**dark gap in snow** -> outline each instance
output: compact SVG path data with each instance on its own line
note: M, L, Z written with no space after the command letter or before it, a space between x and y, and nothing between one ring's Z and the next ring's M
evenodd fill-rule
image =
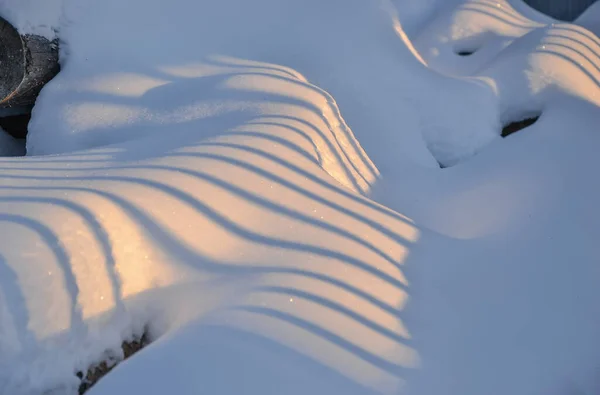
M469 56L475 53L477 51L475 50L469 50L465 49L463 50L459 50L455 53L458 55L464 57Z
M531 117L518 121L509 123L503 127L501 135L502 137L506 137L512 134L528 127L532 125L539 119L539 115Z
M26 153L26 138L28 131L28 125L31 118L31 114L32 106L27 107L5 108L0 110L0 133L2 133L2 147L0 147L0 156L12 157L17 156L24 156Z
M21 114L11 115L0 117L0 127L6 132L16 139L25 139L27 135L28 129L28 125L31 118L31 111Z
M532 8L551 17L561 21L572 22L576 20L580 16L593 4L598 0L557 0L553 1L549 0L524 0L524 2Z
M26 138L28 130L28 125L31 118L31 106L25 107L16 107L0 108L0 133L2 134L0 137L0 156L8 157L23 156L26 154Z
M81 381L78 392L81 395L87 391L121 362L127 359L145 347L150 343L148 332L146 330L141 337L138 338L131 341L124 341L121 346L123 354L123 360L108 359L96 365L91 366L87 371L84 377L84 372L79 371L75 374Z

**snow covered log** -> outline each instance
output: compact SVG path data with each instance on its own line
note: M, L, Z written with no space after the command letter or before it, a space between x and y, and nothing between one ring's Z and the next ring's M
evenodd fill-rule
M5 20L0 17L0 76L2 76L0 84L0 107L27 106L33 104L37 95L43 86L58 73L59 68L58 59L58 46L56 41L51 41L41 36L28 34L23 36L11 25Z

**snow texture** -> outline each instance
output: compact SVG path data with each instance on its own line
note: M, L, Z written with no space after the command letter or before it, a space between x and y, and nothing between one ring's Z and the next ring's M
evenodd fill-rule
M75 373L118 353L122 341L148 331L155 342L112 371L88 392L92 395L301 394L530 395L594 394L600 392L600 311L599 188L595 160L600 142L600 40L592 31L600 8L592 7L573 24L558 23L515 0L201 0L21 0L0 0L0 12L24 33L57 34L61 42L62 72L44 88L33 111L25 158L0 158L0 395L75 395L79 384ZM499 135L504 124L540 115L536 124L503 140Z

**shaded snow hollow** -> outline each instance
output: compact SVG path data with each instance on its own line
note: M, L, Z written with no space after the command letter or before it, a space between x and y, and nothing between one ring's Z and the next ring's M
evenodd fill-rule
M600 303L600 251L597 246L600 222L596 159L600 138L600 39L585 27L600 16L600 8L592 7L574 24L557 23L527 7L522 1L452 0L126 0L0 0L0 12L21 30L61 38L62 72L41 92L29 126L26 158L0 158L0 395L75 395L81 382L75 374L118 354L123 340L139 337L147 329L155 342L113 370L87 393L94 395L298 394L545 395L600 392ZM539 116L534 124L502 140L503 125Z

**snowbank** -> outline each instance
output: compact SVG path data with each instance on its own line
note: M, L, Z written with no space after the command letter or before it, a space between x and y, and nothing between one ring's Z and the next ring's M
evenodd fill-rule
M63 70L42 92L34 110L27 143L28 157L0 159L0 395L75 394L79 382L74 373L117 352L122 340L149 331L155 342L102 379L89 394L305 394L560 394L597 392L600 356L594 346L600 327L598 250L594 239L600 228L595 163L598 117L599 39L580 25L560 24L529 10L519 1L407 1L333 0L283 1L97 0L55 3L57 14L38 11L33 0L17 5L0 3L13 24L33 31L44 24L61 38ZM541 114L535 125L502 141L502 124Z

